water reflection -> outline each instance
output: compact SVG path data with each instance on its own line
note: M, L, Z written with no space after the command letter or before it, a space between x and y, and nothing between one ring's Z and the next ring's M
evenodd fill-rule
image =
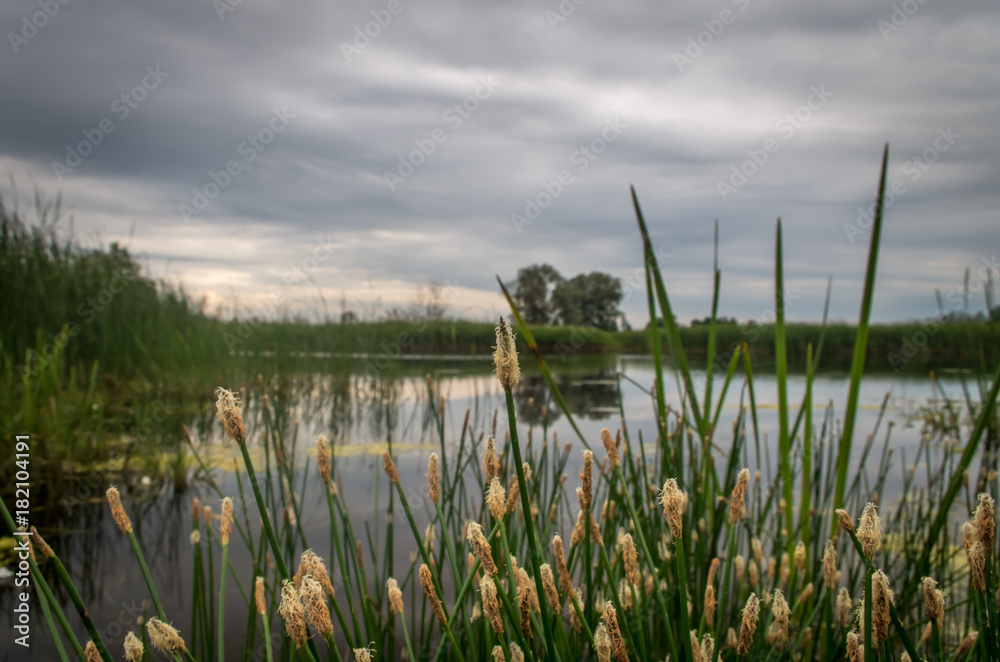
M392 443L403 482L412 490L414 513L421 528L431 520L430 506L422 496L427 453L439 449L442 426L448 457L455 453L465 425L469 425L464 444L494 432L494 414L504 401L487 359L433 361L401 361L376 374L321 369L253 378L232 387L242 394L251 446L261 455L260 472L276 458L263 457L260 440L268 431L262 420L265 406L272 414L286 460L296 466L294 489L301 494L300 515L310 545L330 562L329 519L309 448L318 433L334 442L335 471L359 538L371 537L373 550L381 544L390 495L374 443ZM118 531L103 500L103 485L63 498L63 506L38 514L38 522L53 548L63 558L95 620L115 653L141 610L146 589L126 538ZM134 471L125 475L120 489L167 612L183 632L190 632L192 576L190 499L196 497L218 509L218 497L197 470L179 435L175 457L190 460L177 480L154 480ZM597 446L600 427L618 428L623 410L631 435L644 430L648 453L655 428L649 392L638 386L654 383L649 357L588 357L553 367L558 385L584 436ZM928 381L913 377L873 376L864 381L853 461L862 461L864 435L874 431L881 401L889 393L887 416L895 424L891 444L903 451L917 447L917 430L906 426L906 414L931 395ZM580 445L537 369L525 360L521 382L515 394L519 428L530 430L537 451L555 433L575 446L565 473L576 474ZM210 400L184 422L223 492L236 498L241 488L248 497L248 514L237 500L237 519L249 522L259 544L258 520L245 475L238 484L232 467L237 451L223 442ZM239 660L247 626L240 589L247 590L252 579L253 560L243 545L233 545L231 561L239 576L229 586L226 632L230 660ZM764 476L773 474L777 387L773 378L762 374L755 384L763 452ZM816 426L834 427L847 393L846 375L821 375L814 385L815 403L834 402L834 409L816 412ZM32 651L0 650L0 660L56 660L39 615L34 621ZM410 530L398 526L396 556L384 560L403 574L409 569ZM726 430L746 396L739 382L733 384L725 399L719 430ZM0 590L0 636L12 641L12 590ZM879 477L862 473L864 486L885 480L884 489L891 491L900 471ZM789 401L797 404L804 386L803 377L789 379ZM65 610L73 609L48 566L45 573ZM740 464L756 469L759 463L747 444ZM731 437L719 434L719 456L726 456ZM882 451L883 433L869 452L874 461ZM502 411L495 428L499 439L507 429ZM70 613L78 635L86 641L85 631ZM954 395L961 392L957 382L944 384ZM667 393L669 402L678 407L677 393ZM474 503L480 495L473 493L463 497ZM267 491L281 488L265 481Z

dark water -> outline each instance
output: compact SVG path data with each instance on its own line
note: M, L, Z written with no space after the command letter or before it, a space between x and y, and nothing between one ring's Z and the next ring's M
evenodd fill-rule
M467 408L473 438L491 434L494 414L504 402L488 361L442 362L438 360L411 364L409 373L374 387L362 380L321 374L304 375L297 385L276 393L272 406L281 413L285 436L296 447L296 493L301 492L300 515L310 547L329 562L331 545L327 507L310 451L317 433L335 439L335 468L357 537L367 541L364 552L383 549L389 492L379 456L389 438L420 531L430 522L425 476L427 455L440 447L429 407L424 373L431 374L435 395L445 398L446 440L457 443ZM116 528L103 497L106 480L96 472L60 505L36 516L49 542L67 566L101 634L115 657L122 660L121 642L143 612L156 614L144 601L147 591L127 538ZM139 477L122 487L123 499L169 619L185 634L191 631L192 559L190 502L193 497L219 511L219 498L203 479L190 475L182 484L149 482ZM618 373L629 378L621 380L622 408L633 440L641 430L648 446L655 434L651 397L637 385L647 388L655 381L648 357L617 356L552 365L580 430L598 448L600 428L620 428ZM885 486L882 503L890 503L903 475L902 455L910 466L920 430L908 421L932 394L929 381L922 377L868 376L863 385L853 462L859 461L863 439L874 429L883 398L889 393L889 404L867 472L873 478L889 420L894 422L891 441L897 458ZM543 443L542 404L547 404L549 415L548 439L574 443L567 475L575 475L582 446L564 417L555 412L543 379L527 370L517 391L518 425L522 443L530 433L536 453ZM36 601L32 601L30 650L13 644L13 588L0 587L0 660L57 660ZM201 419L189 422L202 454L214 463L212 473L224 494L234 497L237 520L245 520L232 460L240 453L222 440L220 426ZM762 459L764 479L773 474L777 459L777 386L773 376L755 376L759 426L769 463ZM232 574L227 581L226 660L241 660L248 614ZM814 384L815 426L821 423L828 400L834 403L834 418L841 419L849 385L846 375L830 374L817 377ZM393 575L402 578L409 570L413 538L400 512L396 518ZM730 427L747 395L736 379L727 393L720 418L720 444L731 443ZM253 580L249 553L234 531L229 557L244 591L250 591ZM47 577L82 642L88 636L50 568L46 567ZM255 545L259 542L257 511L246 475L240 474ZM804 377L789 378L789 401L796 410L804 388ZM259 447L260 426L254 426L252 402L247 411L251 445ZM757 470L756 454L748 443L740 464ZM941 383L953 398L962 395L958 381L945 380ZM501 409L495 434L502 439L508 423ZM675 385L668 379L668 401L679 406ZM713 400L717 401L723 379L716 377ZM254 456L258 473L263 473L263 455ZM216 592L220 562L217 551L214 562Z

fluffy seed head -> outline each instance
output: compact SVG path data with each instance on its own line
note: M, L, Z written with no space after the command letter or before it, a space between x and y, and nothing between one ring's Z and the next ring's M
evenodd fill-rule
M474 552L479 559L484 571L489 574L496 574L497 568L492 556L492 550L483 532L482 526L475 522L470 522L467 528L466 536Z
M858 634L853 631L848 633L846 640L846 651L850 662L860 662L863 658L863 648L860 644L860 640Z
M978 530L973 522L964 522L961 527L961 531L963 535L963 547L967 553L974 542L978 541Z
M788 637L788 633L790 610L789 606L781 590L777 589L774 593L771 609L774 620L773 621L774 644L779 650L783 649Z
M986 561L985 554L985 548L981 542L975 541L967 552L967 556L971 574L973 588L980 593L984 593L986 589L985 578Z
M432 575L430 569L426 564L422 564L418 572L419 581L436 617L437 617L442 626L446 625L447 621L444 610L433 583Z
M136 637L134 633L130 631L127 634L124 641L124 649L127 662L141 662L144 651L144 647L141 641Z
M571 547L574 547L583 542L586 531L585 524L585 518L584 511L579 511L577 519L571 534Z
M890 621L890 602L892 598L892 592L889 586L888 578L881 569L874 573L872 580L872 589L873 637L876 642L885 642L888 638Z
M281 591L281 602L278 610L285 623L286 632L295 643L298 649L305 645L308 636L305 619L305 613L299 592L287 578L283 583Z
M803 542L799 540L794 550L794 559L795 565L799 573L804 572L806 564L807 556L806 548Z
M157 617L153 617L148 620L146 625L151 644L155 648L166 653L183 653L187 651L186 646L177 629L161 621Z
M720 559L716 558L713 558L710 564L707 574L707 584L714 585L717 573L720 566Z
M852 517L843 509L837 509L836 512L840 526L844 530L850 532L855 531L855 525Z
M832 590L836 588L838 582L841 574L837 566L837 559L836 546L832 540L827 540L822 560L823 568L824 582L827 588Z
M706 587L704 595L704 613L708 627L710 628L714 628L714 618L717 604L715 588L713 584L709 583Z
M216 403L218 420L223 424L226 437L235 441L242 446L246 443L246 431L241 412L240 400L230 391L221 387L216 390L218 398Z
M601 431L602 442L610 460L610 467L612 470L619 465L620 461L618 449L608 429L604 427Z
M593 453L589 450L583 450L583 456L584 460L583 467L580 474L581 484L580 504L582 509L589 510L592 502L593 494L592 485L593 463Z
M493 518L500 520L505 516L506 503L506 496L504 488L500 481L499 477L494 476L490 482L487 494L487 505Z
M758 537L754 537L751 541L752 550L754 558L759 566L763 567L763 550L761 541Z
M693 662L705 662L697 637L697 630L690 630L690 642L693 658Z
M193 547L197 547L200 543L201 536L199 530L195 529L191 533L189 538L190 542Z
M520 628L523 635L530 641L533 637L531 627L531 602L529 590L521 587L521 579L517 576L518 584L517 597L520 616Z
M313 629L326 640L333 635L333 627L328 607L324 595L324 588L310 576L303 578L301 596L304 603L307 617Z
M543 586L546 595L546 599L552 609L558 611L559 607L559 596L556 588L555 579L551 567L548 563L544 563L539 566L539 570L542 578Z
M428 482L428 493L430 498L434 503L438 503L440 498L440 482L439 459L437 453L431 453L428 462L428 470L427 474Z
M400 483L398 471L397 471L392 458L388 451L384 451L382 455L384 471L392 483L399 485Z
M598 658L599 662L610 662L611 658L611 641L604 623L600 623L594 634L594 645Z
M330 481L330 476L332 468L331 457L329 449L329 441L324 435L319 435L316 440L315 444L317 455L317 467L320 477L327 485Z
M231 497L225 497L222 501L221 511L220 538L222 545L228 545L231 534L233 519L233 506Z
M501 646L495 645L492 650L492 654L493 662L505 662L506 658L505 658L503 650Z
M747 599L743 613L737 649L738 655L742 655L747 653L752 645L758 622L759 614L759 600L754 592Z
M881 544L882 538L882 523L881 519L877 513L877 507L874 503L870 502L865 507L860 522L857 533L857 537L861 543L864 554L869 560L873 559Z
M502 616L501 618L496 586L492 575L485 573L480 581L480 588L483 607L483 611L490 622L493 629L497 636L502 637L504 630Z
M971 651L977 640L978 636L978 631L970 631L968 635L960 642L956 655L956 659L961 659Z
M496 329L496 344L493 356L497 377L504 391L512 391L518 384L520 373L516 347L514 340L514 335L510 328L501 317Z
M522 650L518 644L511 642L509 649L511 662L524 662L525 658L524 654Z
M116 487L110 487L106 493L106 497L110 506L113 517L120 530L127 535L132 532L132 524L121 503L119 492Z
M370 646L366 648L356 648L352 650L355 662L371 662L372 658L372 654L376 651Z
M745 558L741 555L737 555L734 560L735 569L737 582L742 582L745 575Z
M602 618L607 627L608 632L611 642L611 648L617 662L627 662L629 660L622 633L618 624L616 611L611 601L605 602Z
M483 455L483 471L486 483L490 484L494 478L498 477L500 473L500 463L496 453L496 443L494 437L491 436L488 440Z
M404 608L402 600L402 594L397 582L394 578L390 577L387 581L387 591L390 604L390 610L391 614L403 614Z
M730 500L730 521L734 524L742 519L746 492L749 481L749 470L744 467L740 472Z
M507 494L506 502L504 508L504 514L506 515L512 513L517 507L520 501L520 488L516 476L511 476L511 478Z
M571 576L566 565L562 537L556 534L552 540L552 548L559 577L560 587L565 594L571 593L573 589Z
M97 649L96 645L92 641L88 641L84 651L86 660L86 662L102 662L101 656Z
M627 533L622 537L621 544L624 565L626 573L626 577L632 586L639 586L641 580L641 576L639 571L637 550L632 535Z
M937 623L939 629L943 628L944 608L944 592L937 588L937 581L930 577L925 577L923 580L923 589L926 614L929 619Z
M683 514L687 499L685 494L679 488L677 482L674 478L668 478L663 487L660 498L664 514L667 520L672 535L676 538L681 538L683 533Z
M44 557L49 558L55 556L53 551L40 535L35 527L32 525L30 529L32 544Z
M703 658L706 662L710 662L714 659L715 642L713 636L709 633L706 632L702 637L701 648L701 653Z
M257 577L255 581L255 607L260 615L264 615L266 612L266 606L264 584L264 577Z
M848 627L851 621L851 617L853 610L853 602L846 587L841 587L838 593L836 602L837 610L837 618L838 624L842 627Z
M991 555L994 548L995 538L994 500L988 493L980 493L975 517L978 540L984 545L984 551L987 556Z

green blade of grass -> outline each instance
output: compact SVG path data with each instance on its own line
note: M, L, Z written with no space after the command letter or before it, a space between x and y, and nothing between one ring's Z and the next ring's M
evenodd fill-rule
M707 432L705 423L698 405L697 395L694 390L687 359L683 349L678 328L649 236L647 228L634 187L630 187L631 195L643 243L645 259L651 270L658 300L662 314L672 361L681 372L697 428L703 438ZM657 320L653 319L651 323L655 325Z
M884 148L873 224L865 280L865 287L862 300L859 323L856 335L852 362L849 392L839 446L837 472L833 510L842 508L857 412L861 381L864 370L870 316L874 289L880 238L882 228L885 190L889 147L887 143ZM834 517L831 533L836 530L837 523Z
M775 281L775 364L778 398L779 450L779 471L781 478L785 503L786 546L789 558L793 558L795 549L793 480L791 465L791 441L789 437L787 383L787 360L785 326L785 296L783 270L783 246L781 221L779 217L776 228Z

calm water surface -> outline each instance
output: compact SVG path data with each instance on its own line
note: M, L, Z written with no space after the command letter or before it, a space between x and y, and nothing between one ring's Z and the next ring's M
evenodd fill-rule
M312 441L321 433L335 441L335 468L358 538L370 538L373 549L383 549L388 488L379 457L389 439L420 530L430 522L424 475L428 453L441 448L428 402L426 377L429 373L436 398L445 398L445 425L450 454L454 453L467 409L472 437L485 439L492 432L494 412L503 406L503 397L487 359L436 361L408 362L408 374L375 386L361 376L306 375L274 396L272 407L282 413L286 438L295 449L302 524L311 547L330 561L328 508L316 474ZM142 611L146 589L126 538L114 527L101 488L83 492L94 496L44 514L48 540L65 562L114 656L121 656L121 642ZM141 479L121 491L169 618L185 634L191 627L192 558L190 501L196 497L219 513L219 498L203 479L193 478L181 486L144 485ZM618 393L633 446L641 432L651 455L655 428L649 387L654 383L653 365L647 356L617 356L583 359L564 364L555 359L551 365L583 435L598 449L600 428L621 428ZM863 382L851 469L861 460L863 441L875 428L883 401L889 399L870 458L866 459L866 479L873 481L887 432L894 452L882 502L888 508L899 490L905 466L912 466L919 438L919 425L910 421L932 395L931 383L924 377L870 375ZM566 474L578 474L581 442L551 401L543 378L527 366L517 393L518 423L522 443L530 433L536 453L543 441L542 406L548 410L547 438L574 444ZM755 391L762 444L760 468L752 442L745 445L740 465L761 470L765 479L774 474L777 461L777 386L773 375L755 375ZM238 520L244 519L232 460L240 453L221 438L221 427L203 419L189 423L201 453L213 463L212 473L224 493L234 497ZM57 660L36 602L32 616L32 649L12 645L13 588L0 586L0 660ZM849 386L846 374L823 374L814 381L814 426L821 426L828 402L833 402L832 419L841 420ZM238 660L248 621L240 591L231 574L227 588L227 660ZM732 442L731 425L748 396L738 376L727 391L716 437L719 457L725 458ZM409 569L413 538L401 516L397 516L394 574L403 578ZM245 591L252 581L250 555L235 533L229 556ZM804 376L792 376L788 383L790 404L796 412L804 390ZM260 425L253 424L256 402L250 401L246 410L251 442L259 450ZM257 531L258 519L246 475L241 475L252 527ZM950 397L961 398L960 381L946 378L939 382ZM668 402L679 407L675 381L667 376ZM495 432L501 440L508 425L502 409ZM56 590L73 624L78 621L65 595ZM713 400L717 402L723 376L716 375ZM255 460L258 472L263 472L263 454ZM77 636L88 639L81 625Z

